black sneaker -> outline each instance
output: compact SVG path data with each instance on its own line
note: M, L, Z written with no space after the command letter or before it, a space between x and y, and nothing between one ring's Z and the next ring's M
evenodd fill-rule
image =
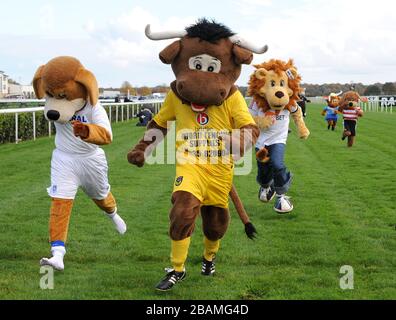
M209 276L214 275L215 271L215 259L211 260L213 261L208 261L203 257L201 273L202 275Z
M160 291L167 291L171 289L177 282L181 281L186 277L186 273L185 271L181 272L177 272L173 269L168 269L168 268L164 270L167 272L167 275L157 284L156 289Z

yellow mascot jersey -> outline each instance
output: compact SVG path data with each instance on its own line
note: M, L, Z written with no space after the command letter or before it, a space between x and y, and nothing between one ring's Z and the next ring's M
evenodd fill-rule
M172 121L176 121L176 176L173 192L180 191L186 191L191 193L195 196L206 206L228 207L228 195L231 189L233 173L233 162L218 135L230 134L233 129L238 129L247 125L255 123L249 112L245 101L242 95L238 90L228 98L219 106L210 106L204 112L198 113L193 111L190 105L183 104L171 89L168 94L161 109L153 119L160 127L167 128Z

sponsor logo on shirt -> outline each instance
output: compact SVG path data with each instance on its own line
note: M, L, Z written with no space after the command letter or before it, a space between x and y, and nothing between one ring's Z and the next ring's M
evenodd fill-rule
M84 123L88 123L88 121L85 115L74 115L71 120L72 121L78 121Z
M209 116L205 113L199 113L196 118L199 125L204 126L208 124L209 122Z
M183 180L183 176L178 176L180 177L176 178L175 182L175 186L180 186L182 184Z

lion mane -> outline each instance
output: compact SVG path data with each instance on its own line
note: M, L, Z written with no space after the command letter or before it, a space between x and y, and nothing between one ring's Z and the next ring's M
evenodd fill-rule
M266 79L258 79L253 72L250 78L248 85L248 95L252 97L257 104L259 108L263 110L263 113L271 109L265 97L260 96L260 90L265 84ZM284 61L272 59L270 61L255 65L253 66L257 69L263 68L269 71L273 70L276 74L280 75L288 70L297 70L292 59L290 59L286 64ZM291 110L297 103L298 100L300 100L299 95L302 91L300 84L302 79L300 75L294 72L293 73L293 78L289 78L288 82L288 86L293 92L289 102L286 106L285 109Z

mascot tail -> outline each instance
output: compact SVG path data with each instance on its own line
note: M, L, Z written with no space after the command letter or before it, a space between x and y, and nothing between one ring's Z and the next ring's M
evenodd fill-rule
M256 236L257 232L255 228L252 223L251 223L248 215L246 212L241 200L240 199L238 194L234 185L232 185L232 190L231 188L230 196L232 200L240 218L245 226L245 232L248 237L253 240Z

